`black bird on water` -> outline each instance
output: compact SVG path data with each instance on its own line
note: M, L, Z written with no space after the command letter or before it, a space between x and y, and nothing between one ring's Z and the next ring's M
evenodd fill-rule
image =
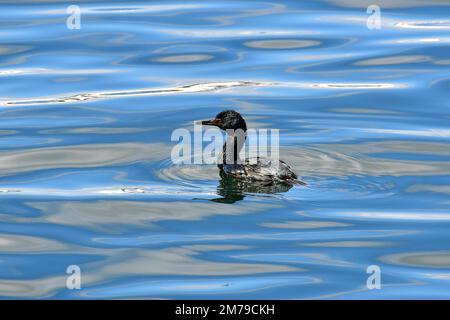
M246 136L247 126L245 121L241 115L237 112L232 110L221 111L213 120L200 121L202 125L210 125L215 126L223 130L231 129L228 133L226 142L223 146L222 155L222 163L218 164L222 180L218 193L225 196L229 193L230 189L223 186L232 186L233 191L237 190L255 193L269 193L284 192L290 189L294 185L305 185L284 161L260 157L256 157L256 159L246 159L242 162L239 158L239 152L244 145ZM239 138L239 132L244 136Z

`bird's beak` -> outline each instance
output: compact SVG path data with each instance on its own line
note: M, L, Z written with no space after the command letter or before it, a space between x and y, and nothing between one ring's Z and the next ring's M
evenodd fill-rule
M199 122L203 125L207 125L218 126L218 127L222 125L223 125L223 121L220 119L216 119L218 118L210 120L203 121Z

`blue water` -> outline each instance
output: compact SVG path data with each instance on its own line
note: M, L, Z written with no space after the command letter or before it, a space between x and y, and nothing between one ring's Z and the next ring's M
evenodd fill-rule
M80 1L81 29L67 28L67 1L0 1L0 298L137 298L306 299L313 298L350 299L450 299L450 4L445 1L377 1L381 8L381 29L369 29L366 24L369 1L337 0L311 1L191 1ZM206 119L229 107L242 112L250 128L280 128L281 156L308 184L277 193L246 192L225 196L214 165L176 165L171 162L172 132L178 128L193 129L193 120ZM76 264L81 269L81 290L66 288L67 267ZM381 269L381 290L366 287L367 268L373 264Z

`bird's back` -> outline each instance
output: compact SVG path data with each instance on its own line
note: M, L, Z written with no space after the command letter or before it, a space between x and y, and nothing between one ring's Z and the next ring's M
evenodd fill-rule
M245 163L241 164L224 164L221 168L221 175L230 176L237 179L249 180L271 183L305 184L299 180L297 176L285 162L280 160L261 157L246 159Z

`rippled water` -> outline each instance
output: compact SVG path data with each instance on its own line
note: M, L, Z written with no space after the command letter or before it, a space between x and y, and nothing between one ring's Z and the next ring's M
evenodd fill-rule
M366 25L368 1L345 0L280 2L238 1L139 2L91 1L77 2L81 9L81 30L66 28L67 1L1 1L0 8L0 297L9 298L197 298L295 299L304 298L450 298L450 106L448 101L450 82L450 6L448 1L377 1L381 8L381 29L369 30ZM251 128L280 128L281 156L309 185L277 193L226 193L214 165L177 166L170 161L171 133L176 128L192 129L194 120L206 119L229 107L242 112ZM379 265L382 275L382 289L370 291L366 286L368 265ZM81 290L66 289L67 266L78 265L82 271Z

